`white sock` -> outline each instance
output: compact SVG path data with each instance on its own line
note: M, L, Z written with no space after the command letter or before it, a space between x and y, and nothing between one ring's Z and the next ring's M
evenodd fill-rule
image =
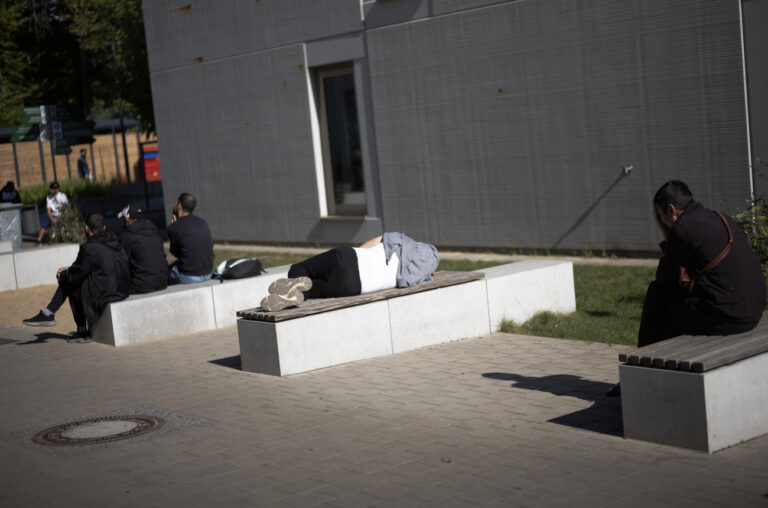
M46 308L42 310L42 313L47 317L53 316L55 314L52 312L47 308Z

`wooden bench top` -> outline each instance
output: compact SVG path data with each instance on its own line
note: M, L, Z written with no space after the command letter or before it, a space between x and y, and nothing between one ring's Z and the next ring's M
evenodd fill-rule
M725 336L692 336L688 335L676 337L640 348L634 353L625 353L619 354L619 361L634 365L699 373L704 372L748 358L768 351L768 312L766 312L755 329L745 333Z
M237 316L244 319L269 322L278 322L320 313L398 297L468 282L484 278L484 274L480 272L462 272L440 271L435 273L432 280L421 284L404 288L394 288L361 295L345 297L307 300L299 306L285 309L281 311L273 312L264 311L261 307L238 311Z

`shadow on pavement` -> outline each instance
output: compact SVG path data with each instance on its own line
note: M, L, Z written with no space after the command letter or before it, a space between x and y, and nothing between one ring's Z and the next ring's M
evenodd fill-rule
M212 364L221 366L228 367L238 370L242 370L242 364L240 355L234 355L236 356L227 357L219 359L208 361Z
M51 332L42 332L35 335L36 339L24 342L18 342L17 345L26 345L47 343L48 339L66 340L71 338L71 336L63 334Z
M561 374L538 377L521 375L512 373L484 373L483 377L491 379L506 381L513 381L512 387L522 389L546 392L561 396L575 397L586 401L593 402L593 406L572 413L548 420L549 422L620 437L623 437L623 428L620 398L608 398L604 395L613 385L609 383L588 380L580 376Z

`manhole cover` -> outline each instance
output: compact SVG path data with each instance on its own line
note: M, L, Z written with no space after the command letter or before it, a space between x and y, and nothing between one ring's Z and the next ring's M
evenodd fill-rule
M95 444L106 443L130 438L142 435L161 428L165 425L165 421L161 418L155 416L141 415L128 415L126 416L108 416L100 417L58 425L40 432L33 436L32 441L42 445L66 446Z

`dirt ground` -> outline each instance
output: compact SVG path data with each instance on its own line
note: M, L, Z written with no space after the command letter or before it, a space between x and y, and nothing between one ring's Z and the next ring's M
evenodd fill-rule
M22 289L10 290L0 292L0 324L29 329L38 329L43 332L49 332L67 334L76 331L76 326L67 301L55 315L56 327L30 327L23 324L22 320L34 316L48 304L56 289L56 284L30 287Z

